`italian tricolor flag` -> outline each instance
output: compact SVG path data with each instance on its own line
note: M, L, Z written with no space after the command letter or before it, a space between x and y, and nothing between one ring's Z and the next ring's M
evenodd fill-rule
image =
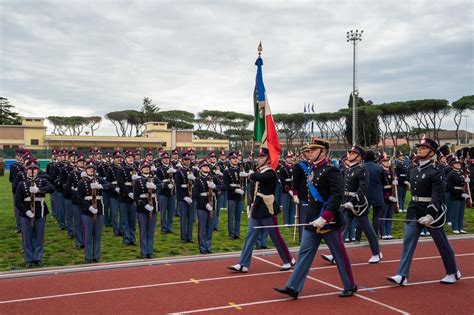
M256 83L254 93L254 111L255 115L254 122L254 137L256 142L260 142L262 148L268 148L270 156L271 166L274 171L278 165L281 151L281 147L279 141L278 136L269 105L263 81L263 74L262 70L263 62L262 58L259 56L255 63L257 67Z

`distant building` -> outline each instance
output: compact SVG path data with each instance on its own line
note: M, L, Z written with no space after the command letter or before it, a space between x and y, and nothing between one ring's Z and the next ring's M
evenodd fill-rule
M175 148L182 150L193 148L198 151L229 149L229 140L220 140L194 139L193 130L183 130L169 129L167 122L149 122L145 123L145 128L144 135L140 137L98 136L94 136L46 135L47 128L44 124L44 118L35 118L25 117L21 125L13 126L0 126L0 149L6 149L27 148L31 150L48 150L54 148L68 148L87 149L92 147L112 150L116 148L155 148L162 147L166 150L170 150Z
M456 130L446 130L444 131L439 131L438 134L439 142L440 146L446 144L450 146L455 146L457 142L456 135ZM459 146L474 146L473 137L473 133L463 130L459 130ZM424 135L428 138L435 139L433 132L428 132L425 134L420 134L417 136L411 136L409 143L412 148L419 141L419 137L421 139Z

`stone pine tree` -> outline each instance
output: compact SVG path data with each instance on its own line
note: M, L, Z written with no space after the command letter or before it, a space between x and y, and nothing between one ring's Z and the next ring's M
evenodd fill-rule
M356 104L358 113L357 140L357 144L364 147L368 147L377 144L380 140L380 132L378 126L378 117L376 111L372 110L374 105L372 101L365 102L363 98L357 97ZM352 145L352 102L352 92L349 97L348 108L349 106L350 110L346 119L346 123L345 136L348 143Z
M0 98L0 125L17 125L21 124L21 117L18 113L13 110L14 106L10 104L7 98L1 97Z

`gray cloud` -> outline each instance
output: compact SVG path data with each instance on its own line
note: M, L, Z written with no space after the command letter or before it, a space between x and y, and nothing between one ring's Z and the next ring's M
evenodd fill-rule
M264 41L264 78L273 113L302 110L304 102L314 101L318 111L332 111L346 106L352 83L352 48L345 40L345 31L358 28L366 30L359 49L359 87L361 96L377 103L424 98L444 98L453 101L464 95L472 94L474 51L473 6L471 1L432 2L428 1L411 1L401 4L397 1L244 1L232 2L212 1L22 1L4 0L0 4L1 14L1 66L0 90L23 114L36 116L81 114L86 115L102 115L110 111L134 107L138 109L144 96L150 96L163 110L177 108L194 112L207 108L252 112L252 90L254 86L256 49L259 40ZM104 123L102 132L113 133L110 124Z

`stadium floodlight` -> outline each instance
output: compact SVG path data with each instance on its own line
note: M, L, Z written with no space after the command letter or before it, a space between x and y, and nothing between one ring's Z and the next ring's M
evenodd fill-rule
M352 102L353 108L352 131L352 143L353 145L357 144L357 118L356 99L358 95L357 82L356 54L357 50L357 43L362 40L363 29L362 31L356 30L355 32L352 30L349 32L347 32L347 42L352 41L353 45L353 81Z

